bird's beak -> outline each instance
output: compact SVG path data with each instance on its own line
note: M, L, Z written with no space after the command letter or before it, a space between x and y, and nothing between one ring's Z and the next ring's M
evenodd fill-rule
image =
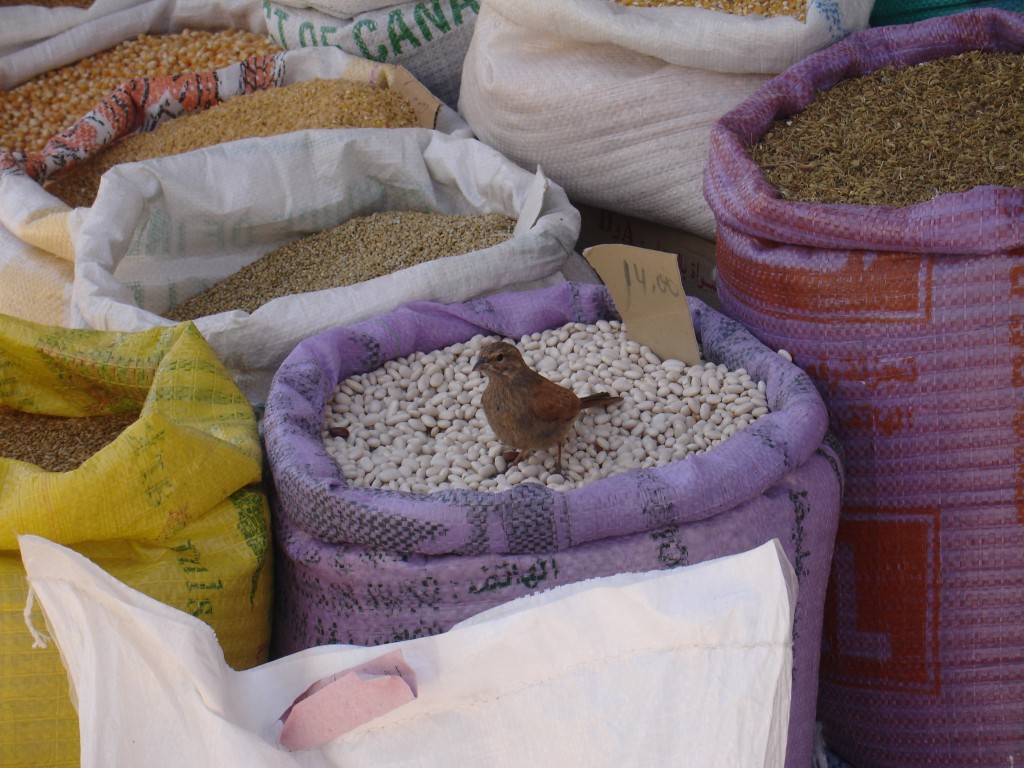
M474 365L473 366L472 370L475 371L479 370L482 366L483 362L482 358L478 358Z

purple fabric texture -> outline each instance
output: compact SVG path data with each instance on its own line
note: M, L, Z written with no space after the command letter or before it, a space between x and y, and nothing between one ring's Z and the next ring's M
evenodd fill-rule
M903 208L782 201L746 152L776 120L809 106L819 92L846 78L862 76L887 65L907 66L971 50L1024 52L1024 13L984 9L900 26L862 31L784 71L719 121L712 131L703 189L717 221L717 290L724 310L770 347L788 349L821 391L846 458L846 483L825 610L818 714L827 746L857 767L1004 766L1024 761L1024 317L1024 188L983 186Z
M528 593L601 575L676 567L750 549L775 537L780 540L800 580L794 623L794 683L788 758L790 768L804 768L811 763L822 610L838 515L843 477L842 456L826 430L827 416L821 398L806 374L754 339L743 327L695 299L689 300L705 358L746 370L766 383L771 412L709 452L659 468L629 471L562 493L531 482L497 494L456 490L420 495L347 486L334 459L324 450L320 434L325 404L338 382L353 374L376 369L389 359L448 346L484 332L513 338L562 325L618 317L608 291L600 285L566 283L534 291L498 294L461 304L412 303L373 320L325 332L301 342L279 368L269 391L264 422L267 455L276 490L273 511L278 547L274 656L326 643L376 644L438 633L479 612Z

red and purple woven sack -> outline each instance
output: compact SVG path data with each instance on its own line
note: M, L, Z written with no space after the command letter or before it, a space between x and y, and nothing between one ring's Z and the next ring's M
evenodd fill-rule
M774 120L796 113L840 80L862 76L888 65L907 66L971 50L1024 52L1024 14L988 9L860 32L790 67L721 119L711 133L703 192L717 219L717 289L723 308L767 345L787 348L820 389L846 456L846 483L824 623L819 712L827 745L857 768L1024 765L1024 188L984 186L901 208L782 201L747 152Z

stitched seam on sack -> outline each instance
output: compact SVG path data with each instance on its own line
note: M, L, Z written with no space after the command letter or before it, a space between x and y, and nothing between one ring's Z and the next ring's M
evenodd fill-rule
M563 669L559 676L549 676L526 682L514 687L509 687L496 694L477 696L460 703L458 707L449 707L444 709L433 707L428 711L413 714L406 717L404 721L411 721L431 716L439 712L457 712L470 709L480 704L492 702L510 694L518 694L573 673L614 662L631 659L647 654L694 650L709 651L731 651L754 649L792 649L792 642L755 643L719 645L710 646L698 643L683 645L678 644L651 646L624 653L592 659ZM368 723L360 729L338 737L338 739L355 738L392 727L390 724Z

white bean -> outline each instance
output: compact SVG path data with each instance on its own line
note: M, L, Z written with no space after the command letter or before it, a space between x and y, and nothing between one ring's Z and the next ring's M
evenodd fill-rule
M350 485L426 493L458 487L497 493L521 482L538 482L563 491L621 471L663 465L707 450L768 412L765 382L752 380L744 369L733 370L705 361L695 366L676 360L659 361L650 349L627 338L622 322L602 321L591 325L575 323L518 339L527 363L547 377L583 395L601 391L619 393L624 401L606 409L584 411L564 444L561 473L555 465L556 449L536 451L510 466L503 456L511 447L498 444L480 407L486 377L471 368L482 346L497 337L481 335L446 348L390 361L379 369L341 381L325 407L324 426L347 426L349 438L331 438L324 430L323 445L339 461L339 470Z

